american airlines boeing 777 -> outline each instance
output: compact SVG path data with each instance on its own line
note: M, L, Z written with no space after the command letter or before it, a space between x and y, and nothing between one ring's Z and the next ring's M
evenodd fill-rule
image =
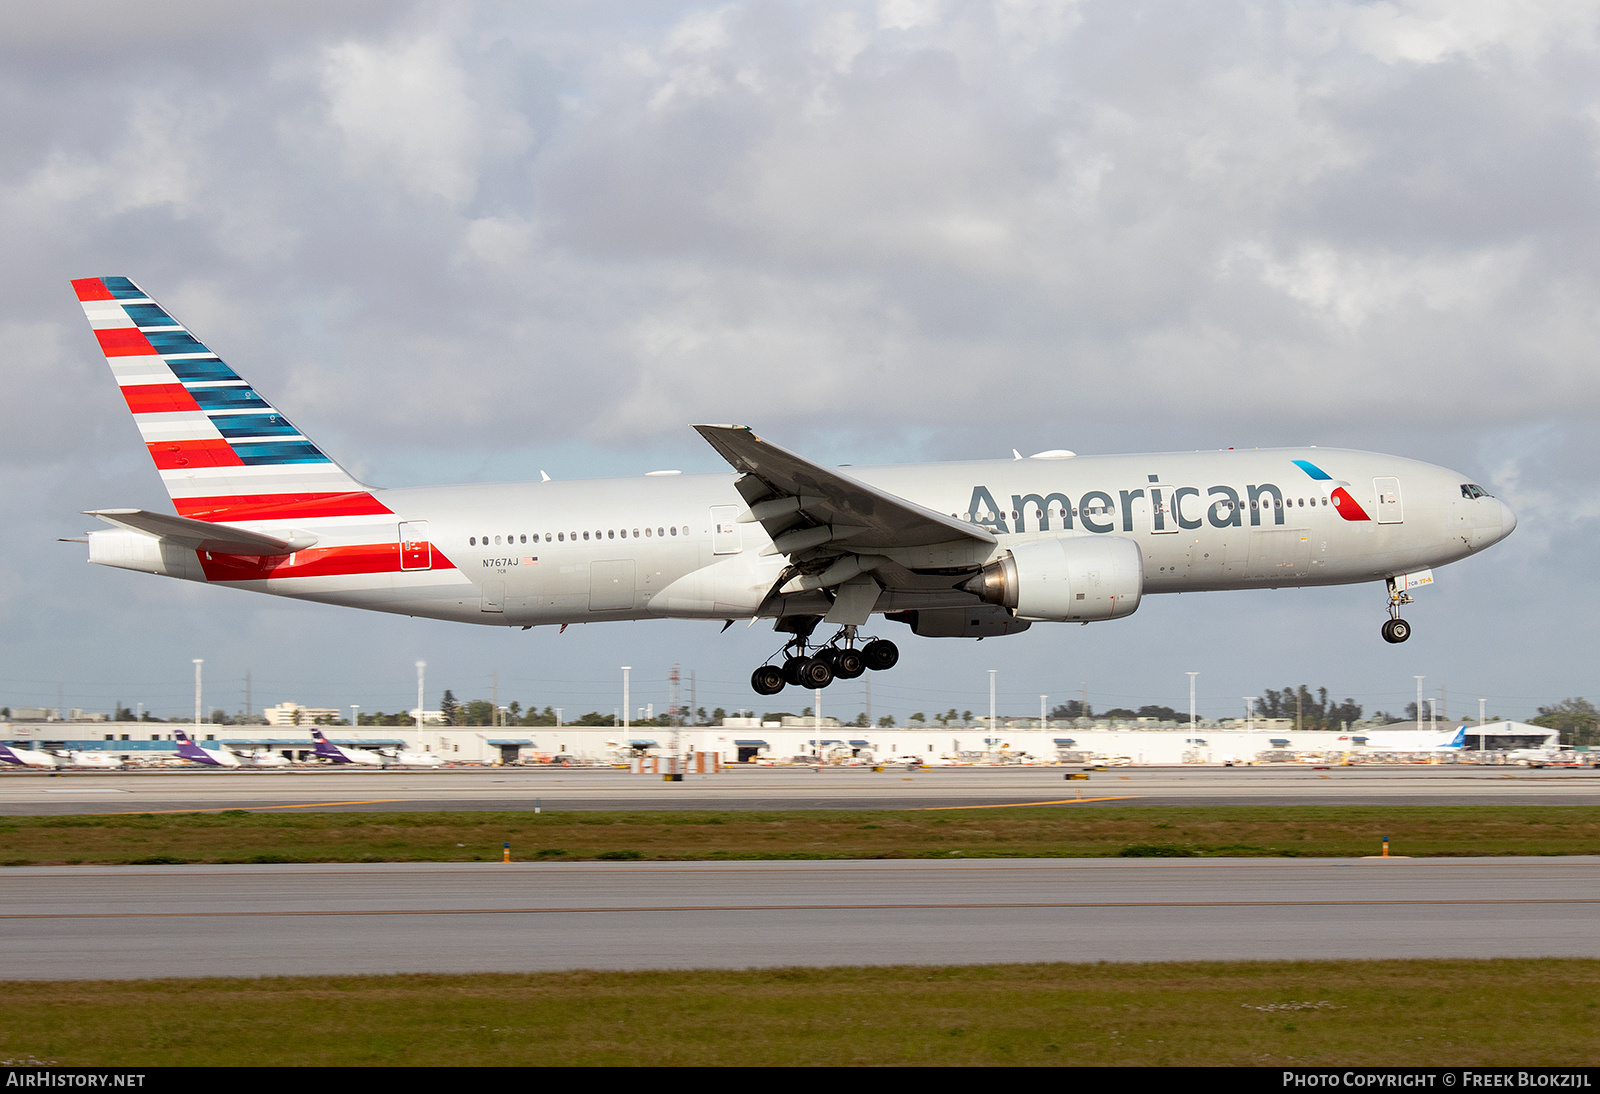
M175 513L109 508L89 513L113 527L87 534L90 562L187 580L411 616L515 627L656 618L732 621L770 617L788 640L751 677L756 692L771 695L789 684L813 688L895 665L895 643L859 633L875 614L906 625L918 636L983 638L1021 632L1035 622L1089 622L1130 616L1146 594L1384 582L1387 595L1386 641L1404 642L1411 630L1399 612L1435 567L1469 556L1506 537L1517 523L1510 509L1456 471L1394 456L1316 447L1090 457L1056 450L1013 460L842 469L820 466L733 424L694 427L732 467L732 474L686 475L667 470L625 479L380 489L358 482L144 291L123 276L73 281L91 327L174 503Z

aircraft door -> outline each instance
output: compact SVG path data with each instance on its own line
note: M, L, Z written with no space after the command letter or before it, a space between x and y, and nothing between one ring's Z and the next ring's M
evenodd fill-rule
M399 524L399 538L401 570L431 570L431 543L428 537L428 521L412 521Z
M480 611L488 613L500 613L504 612L505 586L505 579L503 575L497 574L491 574L483 579L481 583L481 594Z
M1377 522L1384 524L1403 523L1402 501L1398 477L1377 477L1373 479L1377 501Z
M1174 510L1172 494L1176 487L1158 483L1151 483L1148 488L1151 505L1152 522L1151 534L1175 534L1180 530Z
M737 554L742 551L742 539L740 529L736 519L740 509L736 506L712 506L711 511L713 534L713 554L718 555Z

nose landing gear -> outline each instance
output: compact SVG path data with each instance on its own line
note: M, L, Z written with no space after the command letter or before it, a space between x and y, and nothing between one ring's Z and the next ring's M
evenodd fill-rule
M1388 609L1390 617L1382 626L1381 631L1383 638L1391 644L1404 643L1411 635L1411 625L1399 616L1401 605L1413 603L1413 598L1400 587L1395 578L1391 577L1387 580L1389 599Z
M788 685L812 689L827 687L836 679L855 679L869 670L880 671L893 667L898 662L899 652L895 644L885 639L874 639L859 649L854 646L857 639L856 626L845 626L828 642L809 654L808 634L799 634L784 646L782 652L788 654L781 666L768 663L757 668L751 676L751 687L759 695L775 695Z

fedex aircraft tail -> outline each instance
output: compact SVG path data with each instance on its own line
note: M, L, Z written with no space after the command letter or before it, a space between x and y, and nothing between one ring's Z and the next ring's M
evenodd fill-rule
M329 760L336 764L346 764L376 766L384 766L384 758L374 752L352 747L342 747L331 742L319 729L313 728L311 732L315 743L314 755L320 758Z
M201 342L127 277L74 279L73 287L180 516L215 522L228 522L383 514L390 511Z
M177 745L177 753L181 759L214 767L235 767L240 765L239 759L233 754L224 750L213 752L204 749L185 732L179 729L174 735Z
M55 758L46 752L23 748L13 748L0 743L0 763L18 766L30 766L52 768L58 766Z
M337 763L348 762L338 748L331 743L319 729L312 728L311 734L315 743L314 754L320 758L332 760Z

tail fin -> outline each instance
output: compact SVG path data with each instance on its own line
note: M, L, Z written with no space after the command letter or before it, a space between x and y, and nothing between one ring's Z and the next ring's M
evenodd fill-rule
M187 760L202 762L212 762L211 758L192 740L186 732L179 730L173 733L177 744L177 752L180 757Z
M313 754L321 758L332 760L336 763L343 763L348 762L348 758L331 742L325 736L320 729L313 728L311 732L315 745Z
M73 280L72 285L179 514L208 521L236 521L379 514L391 512L221 360L133 282L123 276Z

